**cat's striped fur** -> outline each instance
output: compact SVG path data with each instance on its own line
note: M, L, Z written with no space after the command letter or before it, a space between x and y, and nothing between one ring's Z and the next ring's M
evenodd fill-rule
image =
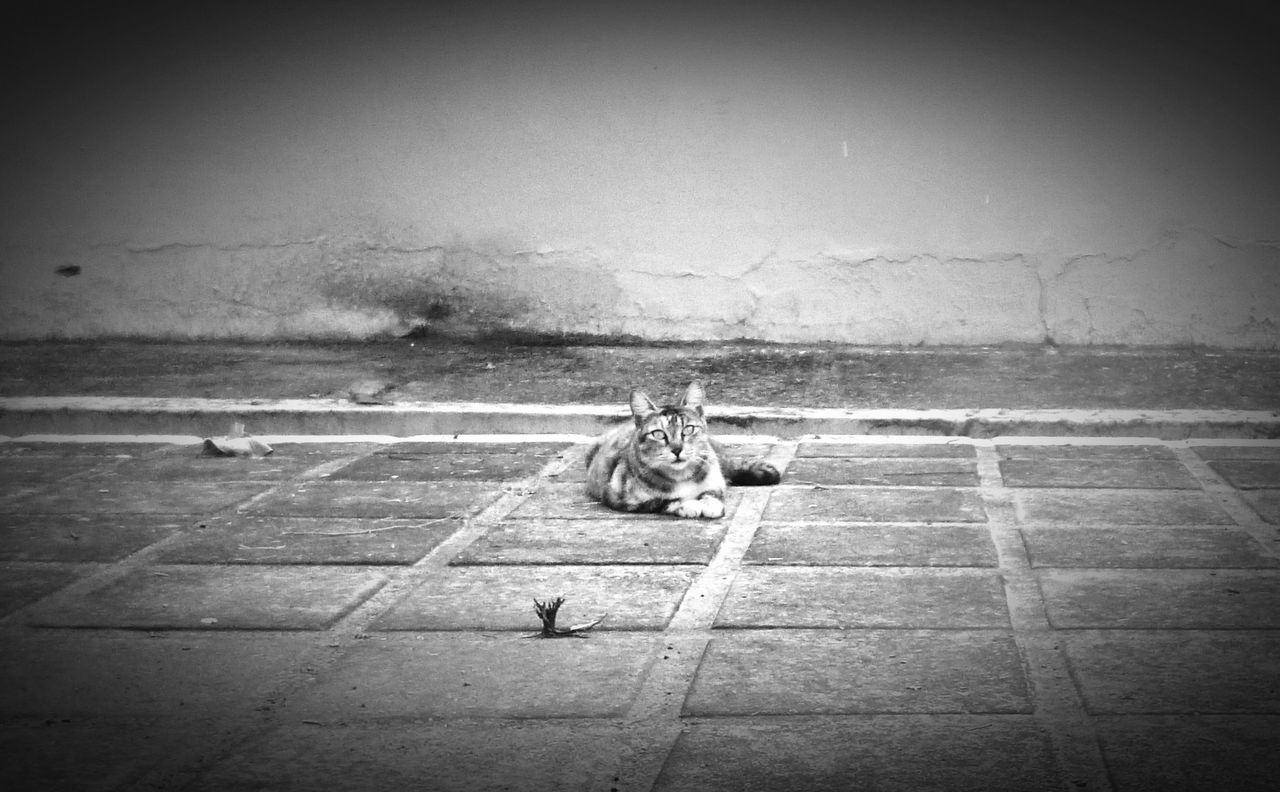
M616 427L595 440L587 452L587 495L618 511L667 513L683 517L721 518L725 514L724 499L726 485L771 485L780 482L779 470L766 462L737 460L729 456L722 445L708 435L703 409L704 391L699 382L690 383L678 404L658 407L643 393L634 389L629 397L633 421Z

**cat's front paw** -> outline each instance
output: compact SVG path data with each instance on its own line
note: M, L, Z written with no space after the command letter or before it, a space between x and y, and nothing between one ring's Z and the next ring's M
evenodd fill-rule
M673 503L669 511L679 517L688 518L719 519L725 515L724 503L719 499L714 497L704 497L704 498L684 500Z

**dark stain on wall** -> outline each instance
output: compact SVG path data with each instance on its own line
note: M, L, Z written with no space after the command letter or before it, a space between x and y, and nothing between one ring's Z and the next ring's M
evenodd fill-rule
M506 242L484 241L413 247L363 241L325 251L323 293L332 303L349 308L393 312L409 333L471 338L515 335L525 339L562 336L566 323L580 321L582 315L609 316L611 302L619 291L613 275L586 256L569 252L537 253Z

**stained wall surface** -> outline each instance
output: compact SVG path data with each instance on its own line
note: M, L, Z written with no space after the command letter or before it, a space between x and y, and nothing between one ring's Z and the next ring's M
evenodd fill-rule
M466 334L495 330L669 339L756 339L887 344L1096 343L1280 347L1280 69L1269 49L1275 29L1260 6L1229 0L1195 15L1152 4L905 3L417 3L163 4L109 9L100 4L35 4L8 11L0 199L0 337L362 337L419 327Z

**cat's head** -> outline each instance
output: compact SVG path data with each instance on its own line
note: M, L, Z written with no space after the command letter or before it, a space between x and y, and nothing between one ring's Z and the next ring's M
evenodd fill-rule
M703 408L704 390L698 381L689 384L677 404L658 407L644 392L633 390L630 396L630 407L636 427L636 444L642 459L680 466L692 460L704 458L709 447Z

